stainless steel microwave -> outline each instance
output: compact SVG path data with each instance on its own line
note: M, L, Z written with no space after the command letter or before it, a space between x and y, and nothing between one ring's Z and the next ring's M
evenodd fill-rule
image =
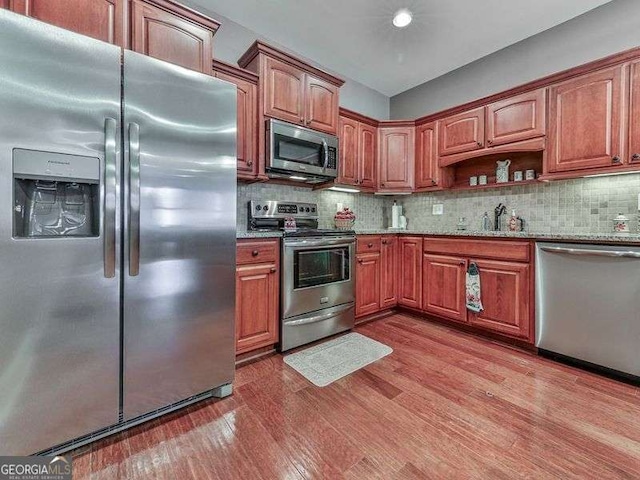
M285 178L312 183L321 183L337 177L338 173L338 138L334 136L302 127L277 120L271 119L267 121L267 132L268 146L266 171L270 177Z

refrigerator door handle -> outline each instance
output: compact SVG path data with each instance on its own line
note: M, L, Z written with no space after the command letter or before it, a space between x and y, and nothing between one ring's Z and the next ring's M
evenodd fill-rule
M103 256L104 268L104 277L109 278L115 277L116 257L116 181L117 123L115 119L111 118L105 118L105 136L104 186L103 242L104 248Z
M137 276L139 273L140 249L140 128L138 124L134 123L128 124L129 138L129 223L128 227L129 235L129 276Z

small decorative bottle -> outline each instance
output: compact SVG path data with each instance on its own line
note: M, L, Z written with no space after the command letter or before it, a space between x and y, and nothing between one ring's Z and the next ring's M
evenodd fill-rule
M489 217L488 212L484 212L484 215L482 216L481 225L481 230L484 231L488 231L491 229L490 225L490 221Z
M520 223L518 217L517 217L515 209L512 209L512 214L509 220L508 225L508 230L511 232L518 232Z

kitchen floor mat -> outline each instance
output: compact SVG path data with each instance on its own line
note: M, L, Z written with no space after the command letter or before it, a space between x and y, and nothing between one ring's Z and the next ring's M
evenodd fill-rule
M306 378L316 386L323 387L355 371L388 355L394 351L390 347L358 333L351 333L292 354L284 356L284 362Z

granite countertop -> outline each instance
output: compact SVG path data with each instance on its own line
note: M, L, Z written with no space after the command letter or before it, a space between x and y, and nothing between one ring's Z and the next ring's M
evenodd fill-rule
M356 229L356 235L363 235L397 234L414 235L439 236L464 237L484 237L503 238L526 239L569 242L567 241L605 243L636 243L640 244L640 234L618 235L611 233L573 234L562 234L527 232L518 232L472 231L468 230L462 231L453 230L449 231L415 230L410 229L406 230L374 229ZM254 231L237 231L237 239L252 238L278 238L283 236L282 232L275 231L271 232L255 232Z

